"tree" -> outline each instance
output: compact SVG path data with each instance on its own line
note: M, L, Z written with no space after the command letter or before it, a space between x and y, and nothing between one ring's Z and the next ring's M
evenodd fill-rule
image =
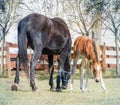
M65 16L68 20L69 27L75 32L82 35L89 35L94 32L95 37L96 36L100 36L102 34L99 34L101 30L102 26L102 16L104 8L103 8L105 4L104 1L105 0L59 0L60 4L61 2L61 8L62 6L61 13L62 11L65 15Z
M87 9L88 13L92 13L94 15L93 18L93 19L96 18L98 19L96 23L94 24L93 28L94 32L98 31L100 34L100 32L103 28L104 27L103 25L113 33L115 37L116 51L116 57L117 55L116 62L116 72L117 74L120 73L119 68L119 47L118 42L120 42L120 34L119 36L120 30L119 32L120 28L120 17L119 19L120 15L120 0L87 0L86 2L87 7L86 11ZM98 36L100 36L99 34ZM96 34L97 36L97 33Z
M113 0L115 1L110 0L109 2L108 0L108 4L106 8L106 10L105 14L106 12L103 23L106 27L108 29L113 33L115 37L116 51L116 57L117 55L116 62L116 73L119 74L120 73L119 66L119 44L118 44L120 41L120 30L119 32L120 28L120 17L119 19L120 15L120 0Z
M1 37L2 41L1 39L2 43L2 47L1 45L2 52L1 50L2 53L1 58L1 71L0 72L3 73L4 73L4 66L3 68L4 61L4 57L3 59L4 53L5 39L5 37L10 29L11 27L14 23L16 19L17 15L16 10L17 12L17 7L19 6L20 2L20 0L1 0L0 3L0 11L1 9L0 13L1 17L0 15L0 25L2 32L1 31L2 35Z
M106 4L105 0L87 0L85 3L86 7L84 8L86 8L86 12L90 14L87 15L91 15L93 21L96 20L96 21L93 27L92 26L92 30L95 36L93 36L93 38L97 39L95 40L100 39L101 35L101 31L103 27L102 24L102 18L105 10L104 6L105 8Z
M86 33L86 36L89 32L89 29L90 31L92 25L93 23L94 25L94 21L92 24L90 24L89 24L91 21L91 17L87 16L85 15L87 15L84 10L83 3L83 1L81 0L65 0L67 1L61 0L62 9L61 13L62 11L65 15L65 16L68 20L70 28L74 31L79 34L85 35Z

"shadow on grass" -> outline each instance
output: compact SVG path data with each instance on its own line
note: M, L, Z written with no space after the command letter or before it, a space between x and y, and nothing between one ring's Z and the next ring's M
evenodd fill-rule
M116 74L116 73L115 69L110 69L106 70L106 72L103 72L103 78L120 78L120 74ZM50 76L48 71L36 71L36 74L35 75L38 80L44 80L49 79ZM76 73L75 73L74 77L75 79L79 79L80 77L80 73L78 72ZM54 80L55 78L56 80L57 72L54 72L53 76ZM92 80L94 77L92 73L92 71L90 77Z
M39 80L46 80L47 79L48 81L49 77L50 77L50 75L48 71L45 71L45 70L36 70L36 72L35 72L35 78ZM116 74L116 70L115 69L108 69L108 70L106 70L106 72L103 72L103 78L120 78L120 74ZM74 77L75 79L79 79L80 78L80 73L78 72L75 73ZM5 74L0 74L0 78L10 78L6 75ZM56 79L56 76L57 76L57 71L54 71L53 78ZM94 78L93 74L92 74L92 72L91 72L90 78ZM11 74L12 76L15 75L15 71L12 71L12 74ZM20 71L20 74L24 73L24 71ZM78 71L78 70L77 70ZM21 76L21 75L20 76Z
M49 79L50 75L48 71L36 71L35 73L35 77L39 80L44 80ZM56 78L57 73L55 72L54 71L53 78Z

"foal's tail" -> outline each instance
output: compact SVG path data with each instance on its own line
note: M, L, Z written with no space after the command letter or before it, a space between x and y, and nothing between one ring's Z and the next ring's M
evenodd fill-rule
M27 77L29 77L28 67L27 62L28 62L27 53L27 39L26 30L27 22L24 20L26 19L22 20L21 20L18 26L18 55L20 62L20 64L22 64L24 68L25 73L27 73Z

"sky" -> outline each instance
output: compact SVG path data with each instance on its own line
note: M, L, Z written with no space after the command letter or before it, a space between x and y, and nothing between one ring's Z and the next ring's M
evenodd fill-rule
M9 42L13 43L17 43L17 27L12 27L6 36L6 41Z

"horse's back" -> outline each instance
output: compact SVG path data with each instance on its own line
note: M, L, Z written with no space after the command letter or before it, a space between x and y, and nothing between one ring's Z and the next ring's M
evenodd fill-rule
M65 31L64 36L70 35L69 32L67 25L63 19L56 17L57 18L52 18L52 20L55 24L55 27L57 24L58 29L61 30Z
M32 30L37 31L39 32L40 30L44 31L44 30L47 26L47 24L48 18L40 14L34 13L29 15L27 16L29 16L28 27L28 31Z
M46 48L47 47L54 50L55 49L60 49L66 47L66 44L69 48L71 45L71 38L70 33L68 29L67 25L63 19L59 18L52 18L51 20L52 22L51 31L50 31L48 39L49 39L46 44Z
M75 40L74 45L74 57L78 56L77 55L78 52L80 55L81 56L87 57L89 60L93 54L94 56L93 48L93 44L92 46L93 40L86 36L80 36Z
M25 32L24 33L24 35L26 35L28 39L28 45L33 49L35 49L35 44L33 43L37 43L37 45L41 44L42 46L42 48L47 48L49 50L55 50L55 52L59 51L59 49L61 50L66 47L71 48L71 42L72 44L70 33L68 29L67 25L63 19L59 18L49 18L43 15L35 13L28 15L22 19L19 23L18 27L19 27L21 33Z

